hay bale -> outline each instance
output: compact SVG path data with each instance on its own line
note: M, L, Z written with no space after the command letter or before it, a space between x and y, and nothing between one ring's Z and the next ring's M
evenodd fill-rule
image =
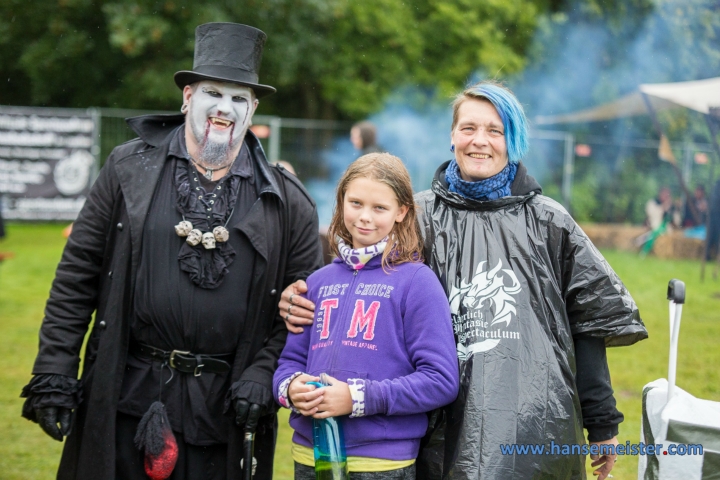
M646 227L621 224L584 224L580 226L586 234L597 248L612 249L637 252L640 247L635 244L635 239L647 231Z
M653 246L653 254L659 258L666 259L701 259L704 251L704 242L698 239L685 237L682 231L673 231L657 238Z
M646 227L621 224L602 224L584 223L580 225L583 230L597 248L610 249L635 252L640 252L641 245L636 245L636 239L649 231ZM654 243L652 253L659 258L668 259L701 259L704 252L704 242L697 239L685 237L682 231L674 230L657 238Z

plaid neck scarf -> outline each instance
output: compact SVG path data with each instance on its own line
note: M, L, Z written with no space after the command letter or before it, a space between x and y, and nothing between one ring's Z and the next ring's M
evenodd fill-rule
M449 185L449 191L453 192L469 199L485 201L510 196L510 186L517 172L518 163L509 162L500 172L489 178L474 182L467 182L460 177L459 166L454 158L450 163L446 171L445 178Z

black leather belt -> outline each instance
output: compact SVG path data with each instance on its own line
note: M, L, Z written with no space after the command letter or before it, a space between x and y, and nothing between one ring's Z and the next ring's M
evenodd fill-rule
M192 373L196 376L200 376L203 372L216 373L216 374L228 372L232 367L228 361L232 361L233 354L210 355L196 354L186 351L175 350L169 351L162 350L148 345L137 343L133 343L130 349L131 353L137 356L151 359L157 361L167 362L170 367L178 371L185 373Z

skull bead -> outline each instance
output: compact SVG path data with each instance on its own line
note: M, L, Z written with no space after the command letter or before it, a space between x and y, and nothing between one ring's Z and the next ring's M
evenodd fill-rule
M201 231L197 229L194 229L189 232L186 241L189 245L194 246L198 245L202 240L202 235L203 235Z
M183 220L184 221L179 222L175 227L176 234L181 237L187 237L192 230L193 230L193 226L191 222Z
M202 242L205 249L214 249L216 246L216 241L214 236L212 232L207 232L202 235Z
M227 229L223 226L218 226L213 229L213 233L214 237L217 242L226 242L229 238L229 233Z

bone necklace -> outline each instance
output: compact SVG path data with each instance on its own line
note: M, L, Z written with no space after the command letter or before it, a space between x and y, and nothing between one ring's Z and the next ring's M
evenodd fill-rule
M229 238L229 232L226 228L234 212L234 205L224 225L215 227L211 232L204 232L193 227L192 223L186 220L182 214L182 221L175 225L175 231L178 236L182 237L186 237L186 243L193 247L202 242L205 249L212 249L216 248L216 242L227 242ZM204 176L211 180L213 170L207 170ZM221 190L221 185L217 185L216 190ZM214 205L214 199L209 202ZM197 178L194 178L195 182L198 182ZM214 198L218 194L212 194ZM211 172L209 177L206 173Z

